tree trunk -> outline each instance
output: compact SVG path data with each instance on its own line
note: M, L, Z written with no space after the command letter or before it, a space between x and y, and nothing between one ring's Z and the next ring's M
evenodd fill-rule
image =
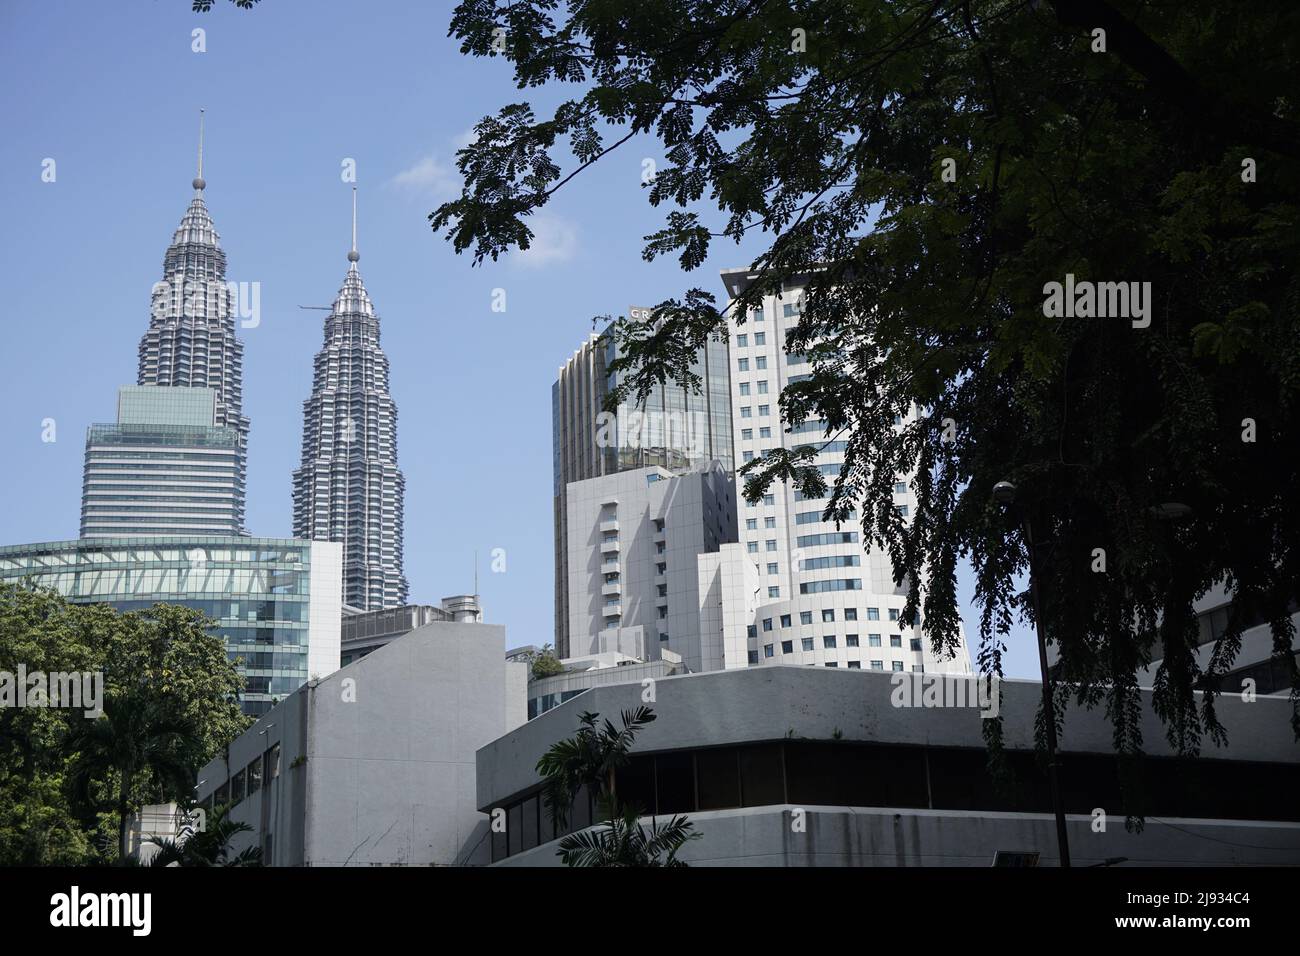
M129 799L131 774L124 770L121 774L118 806L119 820L119 849L120 863L125 864L128 854L128 833Z

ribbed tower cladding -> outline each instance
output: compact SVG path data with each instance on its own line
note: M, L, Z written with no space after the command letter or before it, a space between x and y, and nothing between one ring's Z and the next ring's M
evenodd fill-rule
M379 320L358 272L356 242L356 195L353 191L353 246L347 257L350 264L341 289L325 322L323 347L315 357L312 395L305 401L301 467L293 473L294 533L296 537L343 542L343 602L359 610L374 610L406 604L409 588L403 570L404 479L397 463L397 408L389 392L389 363L380 345Z
M192 183L195 193L165 254L162 280L153 288L150 324L139 345L138 385L147 386L172 386L210 388L216 392L215 426L235 429L238 439L237 517L242 534L244 526L249 421L242 413L242 344L236 337L231 297L226 282L226 258L204 200L203 155L203 126L201 117L198 154L198 173Z

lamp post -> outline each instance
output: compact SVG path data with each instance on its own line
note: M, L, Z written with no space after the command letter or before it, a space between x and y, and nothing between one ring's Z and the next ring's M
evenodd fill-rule
M1059 783L1059 767L1053 698L1038 593L1038 578L1035 565L1035 547L1031 521L1024 509L1016 506L1016 486L1007 481L999 481L993 489L994 500L1015 513L1019 520L1026 543L1029 561L1030 595L1035 622L1043 689L1043 699L1050 788L1057 831L1060 865L1066 868L1071 867L1065 818Z

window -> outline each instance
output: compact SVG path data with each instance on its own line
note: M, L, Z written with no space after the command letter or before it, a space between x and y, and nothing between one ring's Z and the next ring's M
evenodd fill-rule
M902 644L901 635L890 635L890 646L894 648L901 648Z
M738 370L744 372L749 370L749 358L740 358L738 361Z
M757 383L758 387L758 394L768 394L768 380L761 380Z
M802 651L813 651L814 639L810 637L801 639Z
M888 619L891 621L899 621L899 610L891 607L888 611Z
M263 761L260 756L248 764L246 772L247 782L247 792L250 797L261 789L263 767Z
M795 307L791 304L787 303L783 305L783 317L787 318L794 317L796 314Z
M778 573L778 564L774 562L767 564L767 573L770 575L774 575Z
M758 552L758 545L757 541L748 541L746 547L748 553L754 554Z
M869 634L869 647L881 647L881 634Z
M245 795L245 771L241 769L231 778L230 801L232 805L236 804L243 800Z
M850 669L860 669L862 664L858 661L849 661L846 666Z
M748 652L748 664L754 665L758 663L758 655L757 651L752 651L752 650Z
M765 345L766 339L765 332L756 332L754 335L754 342L756 346Z
M883 662L879 660L872 660L870 663L870 669L874 670L879 671L883 670Z
M791 654L793 651L793 642L790 640L786 640L781 643L782 654Z
M766 516L764 522L764 527L768 529L774 529L776 526L776 520L774 516Z
M750 395L750 383L746 382L739 383L739 394L742 396L746 396Z
M833 544L852 543L858 543L858 532L829 532L825 533L800 536L796 539L797 546L802 548Z
M658 574L662 575L666 573L666 563L662 562L656 564L656 570Z
M904 668L903 662L899 661L892 661L892 671L897 672L902 672Z
M742 429L742 440L750 441L753 440L753 431L752 427L747 429Z
M757 356L755 363L755 368L758 370L767 370L767 360L766 356Z
M779 586L768 586L768 596L771 598L776 598L780 597L780 590Z
M774 494L768 494L763 496L762 503L766 506L774 506Z
M661 606L657 608L658 612L658 619L665 619L667 614L667 610L668 610L666 606Z
M791 626L791 615L787 614L783 614L780 618L780 626L783 628L787 628Z
M774 655L774 645L770 644L766 644L764 647L764 658L772 658Z
M862 584L861 579L836 579L830 580L800 583L800 594L806 594L835 592L849 590L862 590Z
M760 427L760 438L765 438L763 439L771 438L771 428L767 426Z
M800 611L800 623L806 625L812 623L812 615L811 611Z
M824 666L829 667L838 667L838 662L834 661L828 661L824 662Z
M858 621L857 608L846 608L844 611L844 619L847 621Z
M743 452L743 461L748 462L753 460L755 456L754 452L748 450Z
M893 489L895 494L904 494L907 490L907 486L906 482L898 482L894 484Z
M825 622L833 622L835 619L835 609L823 609L821 613L822 621Z
M766 550L769 552L775 552L777 549L777 541L774 539L766 539Z
M764 319L764 314L762 309L753 309L750 314L750 318L752 322L761 323Z
M737 346L743 348L748 346L748 334L738 334L737 337Z
M746 530L757 530L757 518L746 518Z
M264 753L264 779L268 782L279 777L280 771L280 745L276 743Z
M760 405L758 408L758 413L760 417L768 417L770 413L770 406L766 405Z
M879 608L867 608L867 620L872 621L879 621Z
M748 625L747 628L747 636L750 638L756 638L757 634L757 627L754 625Z
M922 650L920 638L910 638L910 649L914 652L919 652Z
M666 584L661 584L657 586L658 590L658 597L667 597L667 588Z
M741 406L741 418L752 418L752 408L749 406Z
M908 516L909 510L907 505L898 505L894 508L899 514L899 515L904 517Z
M823 638L823 647L826 649L835 649L837 646L837 639L835 635L825 635Z
M851 648L855 648L859 647L859 635L855 634L848 634L846 637L846 647Z
M772 630L773 622L772 618L768 618L763 620L762 624L764 632Z

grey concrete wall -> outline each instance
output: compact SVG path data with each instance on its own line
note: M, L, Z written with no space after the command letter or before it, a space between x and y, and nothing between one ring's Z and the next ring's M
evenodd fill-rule
M638 736L634 750L649 751L782 739L788 736L827 740L837 736L850 741L985 748L978 709L893 707L894 676L912 677L871 671L778 665L662 678L656 682L654 709L658 718ZM597 687L541 716L478 752L478 806L486 811L539 782L534 768L540 756L554 741L573 734L582 710L611 716L642 703L640 684ZM1202 746L1204 756L1276 762L1300 762L1300 746L1289 729L1289 702L1282 698L1260 698L1249 704L1229 695L1218 699L1219 716L1228 732L1230 747L1222 751L1207 739ZM1002 709L1005 745L1010 749L1032 750L1034 716L1041 697L1041 685L1026 681L1002 681ZM1087 711L1073 706L1065 715L1062 751L1113 754L1110 725L1102 709ZM1148 704L1142 720L1145 745L1149 755L1173 755L1158 719Z
M488 861L487 820L475 808L475 750L510 730L512 720L522 720L524 667L503 660L504 628L492 624L435 622L415 630L287 698L230 745L230 765L236 770L275 742L281 743L281 777L233 809L232 818L250 823L256 831L238 843L260 842L271 833L273 865L448 865ZM200 800L226 779L225 759L211 762L201 774Z
M1039 866L1057 866L1055 822L1051 815L818 807L805 810L802 831L794 828L794 806L689 813L701 838L687 843L679 857L693 866L991 866L996 851L1040 851ZM1105 832L1094 832L1091 819L1072 815L1067 822L1073 867L1086 867L1119 857L1127 858L1120 866L1300 865L1300 824L1149 818L1143 833L1126 832L1122 819L1108 821ZM556 840L496 864L500 866L560 866Z

